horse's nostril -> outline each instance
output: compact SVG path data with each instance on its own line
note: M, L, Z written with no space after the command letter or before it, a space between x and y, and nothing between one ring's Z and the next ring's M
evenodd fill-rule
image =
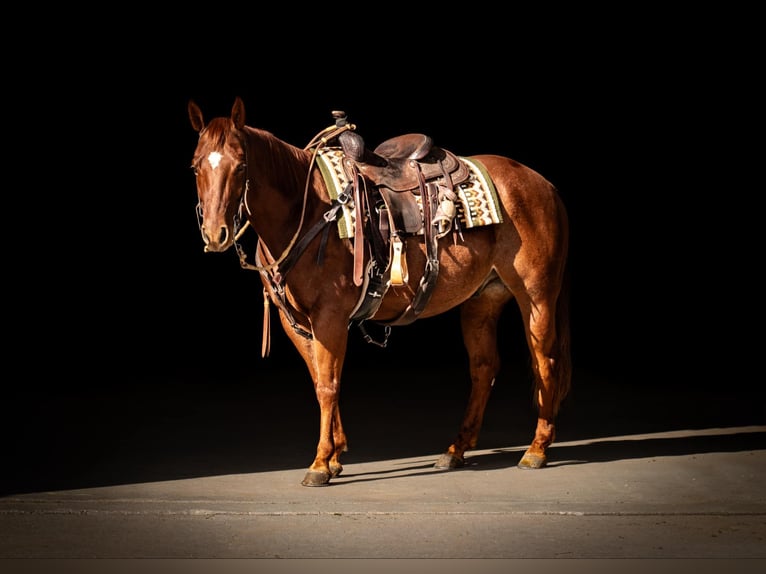
M228 237L228 227L223 225L220 229L220 231L218 241L219 239L219 244L223 245L226 244Z

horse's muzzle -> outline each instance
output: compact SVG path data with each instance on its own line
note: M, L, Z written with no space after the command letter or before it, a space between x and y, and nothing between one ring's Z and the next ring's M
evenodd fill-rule
M222 252L228 249L233 244L233 238L228 226L219 226L217 237L212 237L208 234L204 224L200 229L205 246L204 249L205 252Z

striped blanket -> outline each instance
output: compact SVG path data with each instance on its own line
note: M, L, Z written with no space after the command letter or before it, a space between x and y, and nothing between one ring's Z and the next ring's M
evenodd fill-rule
M461 156L460 160L466 163L470 170L470 178L454 188L458 198L456 202L456 217L460 222L460 228L464 229L500 223L502 219L495 187L481 162ZM331 198L335 200L350 182L342 165L343 155L341 147L325 147L318 151L317 163L323 176ZM339 234L343 238L353 238L354 222L354 211L344 205L343 214L338 221Z

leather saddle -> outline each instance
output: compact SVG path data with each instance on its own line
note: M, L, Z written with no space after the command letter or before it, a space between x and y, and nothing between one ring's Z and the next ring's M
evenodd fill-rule
M402 233L422 233L424 229L422 204L426 194L425 185L432 182L451 194L454 187L470 178L470 171L467 165L451 152L435 145L429 136L417 133L404 134L388 139L371 151L366 149L363 139L356 132L346 131L338 138L345 155L344 168L352 181L355 172L364 176L381 195L389 211L395 232ZM443 198L432 198L438 202Z
M360 171L373 182L396 192L411 191L419 191L419 170L426 181L441 177L449 176L454 186L468 178L469 170L453 153L434 145L431 138L427 135L415 133L400 135L384 141L371 152L364 150L361 158L356 158L352 155L360 145L363 149L364 142L355 141L353 146L343 146L346 140L362 140L358 134L346 131L341 137L341 143L348 159L354 162Z
M455 202L457 198L454 188L471 177L470 168L452 152L436 146L428 135L416 133L404 134L388 139L371 151L366 148L363 138L348 125L344 112L333 112L337 128L350 127L336 137L344 153L343 167L350 182L349 186L354 202L355 217L354 246L354 284L364 285L363 294L350 319L360 324L374 313L389 286L405 285L408 277L403 235L423 234L428 260L414 297L405 311L387 325L406 325L416 320L430 299L439 273L438 240L457 224ZM367 269L363 270L362 263L366 246L372 254Z

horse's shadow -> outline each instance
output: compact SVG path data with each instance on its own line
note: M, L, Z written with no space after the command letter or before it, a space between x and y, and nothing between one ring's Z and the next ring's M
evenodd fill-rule
M100 394L40 398L20 396L13 416L3 419L4 471L0 477L0 496L235 474L305 469L313 458L318 417L310 386L301 385L305 377L300 372L282 380L283 392L248 384L129 386ZM586 384L561 418L563 433L548 451L549 468L652 457L668 457L721 452L766 450L766 432L741 432L739 427L764 424L763 407L744 408L736 395L717 394L715 401L700 402L695 408L678 409L673 398L658 402L649 391L626 398L604 390L605 384L592 383L590 393ZM377 381L367 374L365 390L348 392L343 412L352 447L343 460L346 470L333 485L438 473L432 465L454 436L464 406L463 389L425 386L418 396L407 389L391 389L390 380ZM466 452L466 464L459 472L516 467L536 421L523 390L514 395L509 384L505 392L501 386L490 403L477 450ZM353 473L356 463L392 461L390 472ZM700 429L670 436L658 434L681 429ZM256 445L280 445L259 453Z
M746 431L738 432L734 429L721 429L721 434L706 434L652 438L623 438L612 440L579 441L575 444L556 445L549 450L548 468L593 463L606 463L634 459L670 457L716 453L766 450L766 431ZM455 471L485 471L515 467L523 454L524 448L507 448L485 449L476 453L466 452L465 465ZM338 484L384 480L432 474L437 471L433 467L433 461L423 460L408 466L396 466L389 469L358 473L344 473Z

